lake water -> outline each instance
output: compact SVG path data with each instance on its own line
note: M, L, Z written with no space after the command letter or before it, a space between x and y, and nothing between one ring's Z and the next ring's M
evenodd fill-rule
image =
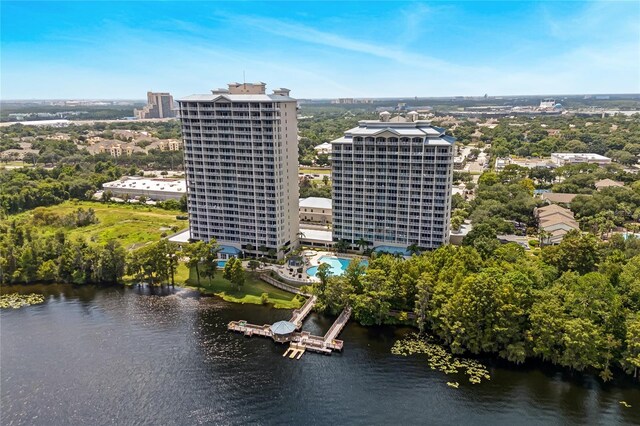
M412 330L392 327L366 328L350 323L340 336L345 342L344 353L329 356L307 353L298 361L281 357L286 347L260 337L249 338L225 330L228 321L242 319L261 324L288 318L291 312L253 305L234 305L215 298L201 298L180 289L152 296L142 289L79 287L54 285L4 288L3 292L37 292L47 295L45 304L0 312L1 425L68 425L146 424L150 425L217 424L357 424L369 425L440 424L532 425L537 424L640 424L640 385L624 380L604 385L595 377L538 365L516 366L494 362L490 365L491 381L471 386L463 376L447 376L429 369L423 356L401 357L390 354L391 344ZM333 319L313 313L305 322L304 329L323 335ZM448 388L446 381L460 381L459 389ZM622 408L620 400L628 402L633 408Z

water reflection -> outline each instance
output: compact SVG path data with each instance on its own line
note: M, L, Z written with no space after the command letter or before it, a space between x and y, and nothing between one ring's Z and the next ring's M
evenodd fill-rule
M346 342L344 353L327 356L306 353L298 362L282 357L285 347L263 338L249 338L225 331L228 321L242 319L261 324L288 318L291 312L252 305L236 305L177 288L98 288L91 286L52 285L3 287L2 292L41 293L47 297L45 304L1 312L0 327L1 396L3 424L248 424L297 423L400 424L587 424L640 423L640 388L628 380L605 385L592 376L566 373L534 362L519 367L489 359L492 379L479 385L469 385L464 377L447 376L429 369L424 357L400 357L389 354L394 342L413 330L406 328L380 327L365 328L349 323L341 336ZM325 333L334 318L313 314L305 322L304 329L316 334ZM459 381L461 387L456 390L446 386L446 381ZM633 408L623 409L619 401L626 400Z

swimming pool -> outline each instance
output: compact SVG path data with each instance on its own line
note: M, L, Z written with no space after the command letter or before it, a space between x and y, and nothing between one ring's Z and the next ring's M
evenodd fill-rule
M346 258L342 258L331 256L323 256L318 259L320 264L325 263L330 265L330 274L338 276L343 274L350 263L351 259ZM307 269L306 272L309 276L315 276L317 272L318 266L314 266ZM368 260L362 260L360 265L368 266Z
M217 263L217 267L220 268L224 268L227 262L227 260L218 260Z

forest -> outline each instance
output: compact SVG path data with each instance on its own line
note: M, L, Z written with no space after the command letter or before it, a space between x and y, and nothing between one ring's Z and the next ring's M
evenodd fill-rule
M326 266L320 266L317 275L321 281L313 286L313 293L319 297L319 309L335 315L348 305L352 306L355 319L363 325L382 324L390 318L407 318L413 313L420 331L428 334L450 347L452 353L493 354L519 364L530 358L537 358L577 370L596 370L605 381L611 379L615 371L623 371L637 378L640 367L640 240L636 238L625 239L618 235L606 243L599 242L593 235L574 232L566 237L560 245L544 247L540 256L531 256L516 244L496 245L483 253L472 246L446 246L404 260L388 255L371 258L368 267L361 266L359 259L353 259L343 276L331 276Z
M101 188L102 183L117 179L124 174L125 170L108 161L91 164L59 165L51 169L37 168L23 168L0 171L0 215L13 214L32 209L36 207L54 205L70 199L86 200L91 198L96 191Z
M345 131L357 126L358 121L365 120L377 119L378 115L375 113L358 112L356 115L342 110L336 111L315 111L313 116L298 121L298 125L300 138L298 143L299 161L300 165L329 165L328 158L326 155L321 155L316 158L316 153L314 147L325 142L329 142L343 135Z
M554 152L584 152L595 153L607 156L624 165L631 165L637 163L637 156L640 152L640 120L636 117L620 116L605 117L593 116L586 117L574 116L539 117L535 118L520 117L510 118L500 118L495 128L481 127L482 141L491 143L491 153L496 157L504 157L508 155L516 155L522 157L530 157L548 156Z
M188 267L196 269L198 277L214 277L216 270L217 245L215 241L207 243L199 242L186 246L183 253L179 245L164 239L151 241L133 250L126 250L119 239L112 238L101 241L81 233L70 233L72 229L87 227L99 221L92 209L78 208L69 214L61 215L47 209L35 209L31 216L0 222L0 284L12 284L44 282L58 282L79 284L119 284L126 279L151 285L174 284L180 257L185 255L189 256Z

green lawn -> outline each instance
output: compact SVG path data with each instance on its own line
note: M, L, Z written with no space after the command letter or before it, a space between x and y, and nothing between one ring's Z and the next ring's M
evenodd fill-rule
M250 272L246 273L246 282L239 291L227 280L222 277L222 271L218 271L212 281L201 277L201 291L206 294L213 294L222 298L227 301L237 303L243 303L262 304L261 297L261 293L268 293L268 302L276 308L285 309L293 309L301 307L301 302L295 298L295 295L276 288L257 278L254 278ZM191 269L190 277L186 282L193 287L197 287L197 282L195 269Z
M332 170L328 169L323 169L307 167L300 167L299 169L299 173L310 174L319 174L321 175L326 174L330 174Z
M187 221L175 219L177 215L185 215L179 211L169 211L147 206L119 204L106 204L98 202L80 201L68 201L58 205L45 208L62 216L73 212L79 208L87 209L92 208L96 213L99 223L80 228L66 229L66 236L72 238L79 236L98 243L105 243L110 240L115 239L128 249L134 249L152 241L159 241L162 233L172 234L171 227L176 226L181 230L188 226ZM230 302L262 304L261 293L268 293L268 303L273 304L275 308L294 309L302 305L292 294L276 288L254 277L247 271L247 281L239 292L230 282L222 278L222 272L218 271L213 280L201 279L202 291L207 294L215 294ZM185 264L180 264L176 272L175 279L176 286L185 283L190 286L197 287L195 270L189 271ZM54 232L59 228L53 226L42 229L46 232ZM31 211L14 216L31 216Z
M33 163L28 163L21 161L7 161L9 162L4 162L0 163L0 168L4 167L4 166L13 168L18 167L33 167Z
M58 205L46 208L60 215L69 214L79 208L87 209L92 208L96 213L99 223L80 228L69 229L66 236L70 237L83 236L94 242L103 243L113 239L121 243L123 247L129 249L137 247L151 241L158 241L163 233L170 235L174 232L169 228L176 226L181 230L188 226L188 221L175 219L177 215L185 215L179 211L170 211L148 206L117 204L106 204L98 202L80 201L68 201ZM56 227L50 227L50 232L55 232ZM20 215L31 215L29 211Z

